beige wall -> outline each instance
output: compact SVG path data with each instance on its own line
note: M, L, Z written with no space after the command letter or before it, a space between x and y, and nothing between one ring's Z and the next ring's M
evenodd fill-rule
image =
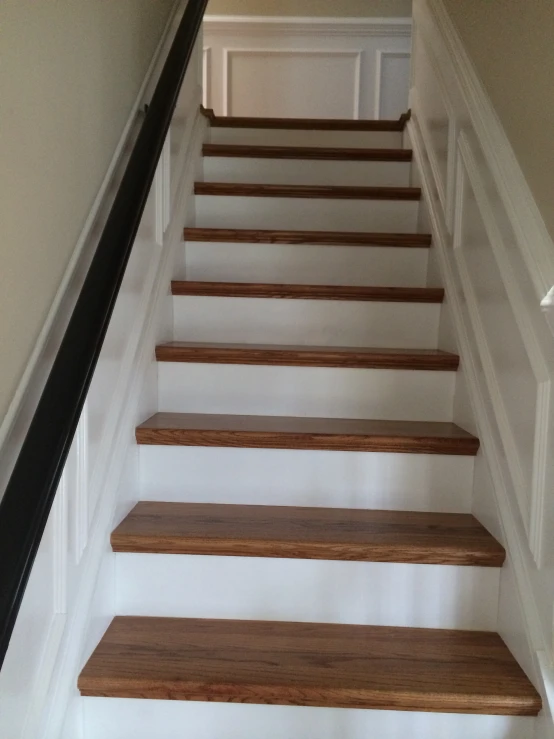
M554 239L554 59L553 42L554 20L554 1L548 0L444 0L448 10L458 29L496 110L551 234Z
M0 421L4 417L61 280L64 271L105 174L174 0L0 0Z
M210 0L207 12L213 14L297 16L320 16L374 17L411 16L411 0Z

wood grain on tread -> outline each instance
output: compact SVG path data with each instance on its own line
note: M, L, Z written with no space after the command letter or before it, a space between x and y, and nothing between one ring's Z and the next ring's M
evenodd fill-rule
M540 697L497 633L353 625L119 616L114 619L80 675L77 686L83 696L230 702L462 713L534 716L542 709Z
M326 119L292 118L238 117L234 116L216 116L213 109L201 108L202 113L208 118L212 127L236 128L306 130L361 131L403 131L410 117L410 111L403 114L397 119L393 120L380 119L376 120Z
M296 185L202 182L196 182L194 189L195 195L218 196L269 197L315 199L381 200L420 201L421 189L416 187L377 187L334 185Z
M295 245L299 244L363 246L380 246L408 248L425 248L431 246L431 234L410 234L355 232L301 231L245 229L198 228L185 228L183 234L185 240L197 242L242 243L253 243Z
M111 545L115 552L137 552L315 559L499 567L504 563L505 550L472 515L392 511L273 506L151 502L140 502L111 535Z
M475 455L479 447L479 440L453 423L294 417L172 413L158 413L136 428L136 439L139 444L220 447L309 449L353 451L466 455Z
M191 342L171 342L156 346L156 357L158 361L200 363L296 366L363 368L451 371L458 369L459 359L457 355L442 351L425 349L421 350L386 348L332 347L326 346L298 346L243 344L215 344Z
M321 285L274 284L255 283L192 281L172 281L172 294L180 296L199 296L290 299L390 302L425 303L442 303L444 296L444 288L380 287Z
M379 161L410 162L414 156L412 150L398 148L394 149L364 148L313 147L297 146L274 146L227 144L203 144L203 155L212 157L251 158L280 159L337 160L348 161Z

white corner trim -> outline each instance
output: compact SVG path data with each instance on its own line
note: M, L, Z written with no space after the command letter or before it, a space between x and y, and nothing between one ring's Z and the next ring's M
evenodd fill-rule
M186 0L176 0L137 95L105 175L75 246L45 320L5 416L0 425L0 459L3 470L0 479L0 501L20 446L57 352L79 289L85 276L83 267L92 256L96 242L94 233L103 210L106 206L106 196L118 169L124 157L142 106L154 81L154 74L163 56L164 49L170 40L176 17L186 8Z
M322 34L336 36L392 36L407 37L411 35L412 20L408 17L397 18L367 17L338 18L332 17L257 16L206 15L204 19L204 27L207 32L213 34L226 34L235 33L255 35L261 33L265 35L272 34L279 35L286 34L290 36L318 36Z
M446 10L443 0L429 0L427 6L439 31L453 65L474 128L481 144L485 158L495 179L507 213L510 218L522 255L529 270L539 304L546 299L554 284L554 244L502 125L455 27Z

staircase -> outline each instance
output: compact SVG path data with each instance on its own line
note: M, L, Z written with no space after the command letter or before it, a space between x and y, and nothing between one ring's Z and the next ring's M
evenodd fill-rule
M140 454L142 500L114 530L118 613L80 674L78 687L85 700L85 739L405 739L528 739L542 701L495 629L504 547L470 514L474 460L480 440L451 422L459 357L437 348L443 288L426 284L431 236L418 231L421 192L411 185L411 151L402 148L404 121L311 121L217 118L211 115L210 142L204 146L204 180L195 185L195 220L184 230L185 241L173 281L174 341L158 346L159 412L136 428Z

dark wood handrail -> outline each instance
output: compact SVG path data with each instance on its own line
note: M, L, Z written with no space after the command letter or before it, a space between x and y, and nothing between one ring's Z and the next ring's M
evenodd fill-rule
M0 668L3 663L26 587L47 521L110 321L183 81L205 12L207 0L189 0L165 63L93 258L62 341L0 504Z

